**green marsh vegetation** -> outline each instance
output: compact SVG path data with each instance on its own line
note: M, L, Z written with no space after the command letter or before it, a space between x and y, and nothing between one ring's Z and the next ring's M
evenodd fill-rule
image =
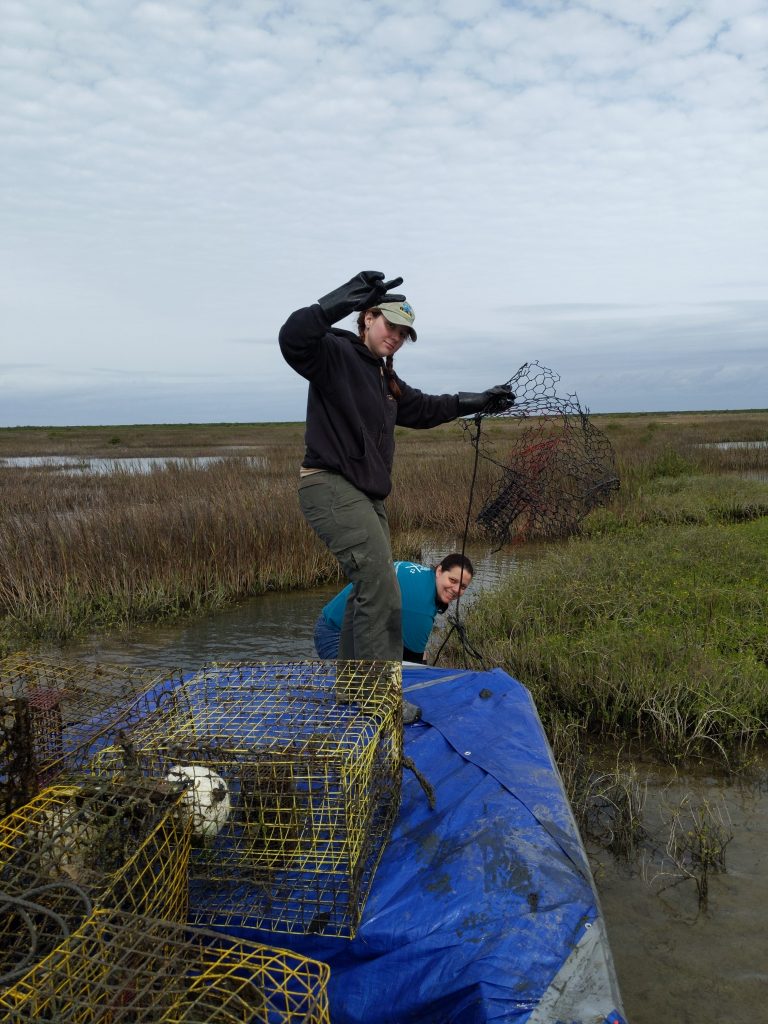
M710 523L628 528L621 532L572 540L537 560L534 571L515 577L474 605L467 617L467 630L492 664L500 664L528 685L551 736L558 721L578 721L588 734L634 742L671 758L708 754L717 760L740 759L765 733L768 709L768 518L741 523Z
M464 615L468 635L489 664L498 664L529 686L549 737L578 824L597 871L607 870L600 851L606 851L635 873L638 864L651 893L659 894L686 881L693 883L699 910L707 910L711 876L726 871L726 850L734 835L728 819L729 785L760 790L765 786L765 745L768 720L768 412L594 417L614 443L622 488L609 506L590 513L578 537L539 546L542 554L495 591L481 596ZM463 653L455 642L444 652L446 662L462 663ZM678 799L666 807L667 785ZM711 794L724 793L722 806Z
M528 684L554 745L575 722L584 735L619 741L638 751L651 751L673 761L702 756L718 763L739 763L765 738L768 709L768 412L596 417L597 424L613 439L622 487L612 504L589 515L579 536L549 546L531 572L516 575L474 605L467 616L467 629L488 658ZM749 442L748 446L712 447L721 442Z
M578 537L540 545L535 566L479 600L465 613L468 633L490 663L501 665L530 688L556 750L563 735L597 736L658 753L671 760L694 756L738 763L765 737L768 701L768 411L603 415L592 418L613 442L622 487L609 507L591 512ZM303 430L301 423L0 429L0 456L35 455L114 458L160 455L221 457L202 467L182 462L145 473L67 474L44 468L0 468L4 499L0 520L0 651L66 640L84 632L210 611L269 589L304 588L338 579L335 562L304 524L295 497ZM465 525L474 451L458 425L451 424L429 431L398 431L398 453L389 511L396 557L415 557L434 535L461 537ZM487 435L501 450L517 428L514 421L487 422ZM440 660L461 664L462 651L448 647ZM478 527L470 527L470 540L482 540Z

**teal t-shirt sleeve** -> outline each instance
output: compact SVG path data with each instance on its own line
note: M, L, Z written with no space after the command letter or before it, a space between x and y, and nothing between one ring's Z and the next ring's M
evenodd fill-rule
M323 607L322 612L327 622L336 626L340 631L346 608L347 601L354 586L350 583L329 602Z
M423 653L427 645L438 610L435 585L435 571L429 567L410 562L396 562L395 567L402 598L402 630L404 647L418 653Z

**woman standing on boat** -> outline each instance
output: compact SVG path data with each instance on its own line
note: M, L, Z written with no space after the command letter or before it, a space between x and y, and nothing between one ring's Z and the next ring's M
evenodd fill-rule
M299 499L306 521L335 555L352 587L349 603L350 628L342 632L339 658L369 660L402 660L401 595L392 562L390 538L384 500L390 492L395 426L430 428L470 413L502 411L513 403L510 387L501 385L480 393L429 395L409 386L393 371L393 358L407 339L415 341L414 312L404 295L388 293L403 283L400 277L386 282L381 272L363 271L343 285L290 316L278 335L282 354L290 366L309 381L305 439L306 449L300 472ZM357 335L332 325L358 311Z
M434 567L408 561L395 561L394 568L401 596L402 640L402 659L423 664L424 655L436 617L446 611L451 603L464 593L472 580L474 569L470 559L458 553L448 554ZM346 615L353 586L349 584L323 607L315 624L314 639L316 653L323 659L337 659L343 629L351 627L351 616Z

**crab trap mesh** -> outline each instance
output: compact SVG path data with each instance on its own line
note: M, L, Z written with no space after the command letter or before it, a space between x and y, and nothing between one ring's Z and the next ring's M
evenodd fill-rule
M0 822L0 982L6 984L55 947L85 919L94 906L109 907L180 921L186 920L188 901L189 822L179 809L184 796L180 786L140 778L127 783L85 780L81 785L48 787Z
M148 701L152 707L179 683L180 675L168 669L132 669L126 666L70 662L60 659L15 654L0 661L0 814L6 814L25 803L34 793L60 776L82 768L98 747L111 741L119 730L143 715Z
M484 461L491 483L476 520L500 546L507 542L564 537L574 532L583 518L594 508L607 502L619 486L613 450L608 438L592 423L574 395L557 395L558 375L537 363L523 365L509 383L516 397L513 407L491 418L517 421L520 430L508 442L505 435L505 451L500 456L495 445L481 433L479 419L463 421L479 457Z
M126 764L150 777L184 782L193 831L190 897L191 921L225 927L351 936L355 933L373 876L398 809L402 771L402 692L400 663L306 661L279 665L212 665L186 680L169 701L126 733L121 745L102 751L93 762L94 772L120 771Z
M0 993L0 1022L54 1021L58 1024L225 1024L325 1024L329 1021L327 996L328 966L292 952L225 937L221 934L127 914L100 910L13 986Z

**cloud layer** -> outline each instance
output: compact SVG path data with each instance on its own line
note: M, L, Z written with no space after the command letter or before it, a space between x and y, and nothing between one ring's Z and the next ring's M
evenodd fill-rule
M765 404L768 283L768 146L765 62L768 4L751 0L650 3L608 0L520 3L415 2L401 12L386 4L301 0L294 4L191 0L97 3L1 0L0 127L2 138L0 424L302 418L304 384L281 362L274 338L284 317L366 266L403 276L419 318L419 344L400 358L403 377L426 390L453 390L505 380L524 359L557 359L592 409L753 407Z

